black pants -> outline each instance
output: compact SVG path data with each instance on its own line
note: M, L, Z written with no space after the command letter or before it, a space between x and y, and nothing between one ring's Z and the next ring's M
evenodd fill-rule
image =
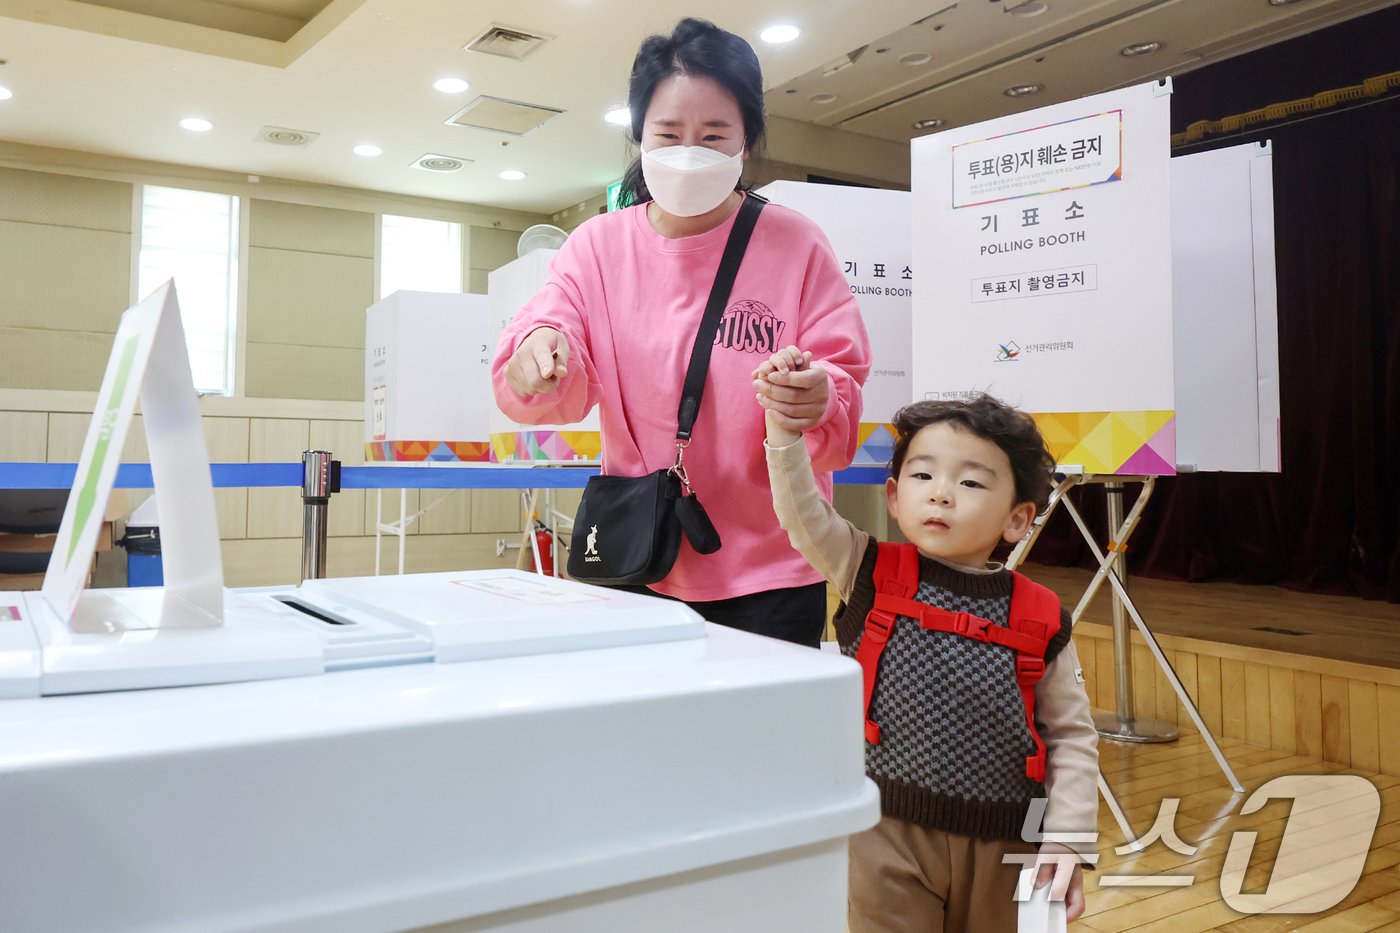
M826 624L826 589L824 583L819 582L810 585L770 590L727 599L710 601L688 601L688 605L707 620L725 626L815 648L819 647L821 636ZM669 598L644 586L626 585L612 588L638 593Z

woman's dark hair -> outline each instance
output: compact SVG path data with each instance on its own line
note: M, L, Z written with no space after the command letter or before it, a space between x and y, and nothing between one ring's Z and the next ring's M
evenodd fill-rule
M680 74L710 78L730 92L737 102L744 123L744 148L750 152L758 151L765 135L766 127L761 70L756 54L747 41L704 20L688 18L679 22L670 36L654 35L644 40L633 63L628 90L628 104L631 120L631 141L640 146L646 114L657 86L667 78ZM625 172L619 199L624 206L652 200L644 181L638 156Z
M893 422L896 434L890 467L892 476L897 480L913 437L922 429L931 425L946 422L997 445L1007 456L1011 465L1015 486L1015 502L1034 502L1038 514L1045 512L1052 483L1052 474L1055 463L1035 422L1030 416L986 394L981 394L967 401L920 401L904 407L897 412Z

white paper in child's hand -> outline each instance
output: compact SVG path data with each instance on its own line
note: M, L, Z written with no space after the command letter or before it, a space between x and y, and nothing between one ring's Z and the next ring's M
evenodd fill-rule
M1018 911L1018 933L1067 933L1066 907L1064 901L1051 902L1049 898L1051 883L1038 889L1034 888L1036 867L1027 867L1020 872L1017 889Z

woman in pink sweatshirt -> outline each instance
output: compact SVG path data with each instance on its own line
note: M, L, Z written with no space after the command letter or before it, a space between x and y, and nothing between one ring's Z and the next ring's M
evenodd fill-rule
M552 264L549 281L516 315L502 336L493 364L493 387L500 410L521 423L573 423L599 405L604 473L636 477L674 463L677 409L690 352L730 229L745 194L738 186L744 160L761 142L766 128L759 60L746 41L707 22L687 18L668 36L651 36L641 45L628 83L632 134L642 151L623 181L624 210L592 218L573 232ZM763 451L764 411L752 401L757 390L802 428L823 495L831 494L831 471L849 466L856 449L862 386L870 367L870 346L856 302L824 234L804 216L774 204L760 214L716 336L703 398L685 460L688 476L723 541L719 551L701 556L685 540L671 573L650 590L688 603L710 621L815 646L826 620L823 580L790 545L773 512ZM780 348L794 343L812 350L815 366L760 385L751 378L755 368Z

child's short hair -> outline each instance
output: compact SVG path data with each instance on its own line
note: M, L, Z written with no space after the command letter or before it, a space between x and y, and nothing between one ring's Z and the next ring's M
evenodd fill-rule
M1036 424L1030 416L986 394L980 394L968 401L921 401L905 406L896 413L894 420L896 435L890 466L891 474L897 481L912 438L924 427L947 422L995 444L1007 454L1013 472L1016 502L1034 502L1038 514L1045 512L1052 484L1052 474L1055 463Z

